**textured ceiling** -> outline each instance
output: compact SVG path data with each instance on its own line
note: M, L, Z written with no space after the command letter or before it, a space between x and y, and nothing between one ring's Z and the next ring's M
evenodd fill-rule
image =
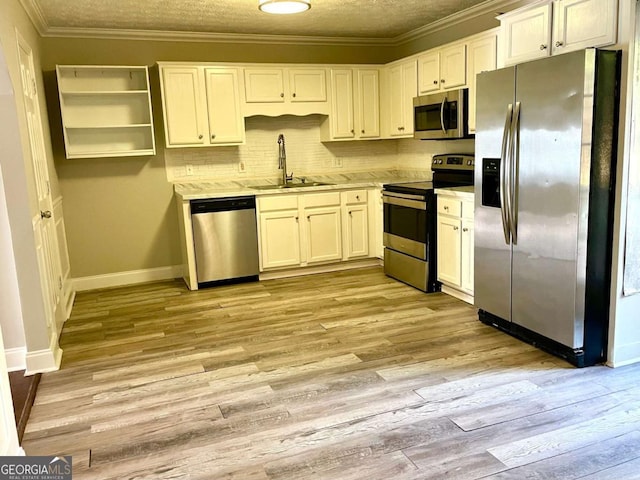
M30 3L37 11L47 29L96 29L207 33L258 34L385 39L395 38L469 8L485 3L493 3L485 0L312 0L312 8L304 13L286 16L269 15L258 10L258 0L23 0L23 3Z

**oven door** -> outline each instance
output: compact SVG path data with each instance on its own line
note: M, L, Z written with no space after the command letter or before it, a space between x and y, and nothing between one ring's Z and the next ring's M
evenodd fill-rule
M427 223L428 219L427 202L423 196L383 191L384 219L384 229L383 242L385 247L427 261L428 232Z

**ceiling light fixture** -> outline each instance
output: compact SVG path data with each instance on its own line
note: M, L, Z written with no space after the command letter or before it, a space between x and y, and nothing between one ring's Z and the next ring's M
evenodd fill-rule
M290 14L303 12L311 8L310 1L312 0L259 0L259 9L264 12L274 14Z

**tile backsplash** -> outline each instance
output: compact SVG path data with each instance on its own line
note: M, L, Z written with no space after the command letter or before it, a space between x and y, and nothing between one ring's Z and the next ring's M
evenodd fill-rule
M321 143L320 138L320 124L324 117L320 115L298 116L286 115L278 117L259 116L245 118L246 143L240 146L181 149L165 149L166 178L171 182L191 182L199 180L218 180L264 178L276 178L282 173L278 169L278 148L277 139L280 132L285 136L288 172L298 177L336 173L361 172L376 170L422 170L429 171L432 154L454 152L473 152L473 140L439 141L419 141L411 139L334 142ZM244 162L245 172L240 172L240 162Z

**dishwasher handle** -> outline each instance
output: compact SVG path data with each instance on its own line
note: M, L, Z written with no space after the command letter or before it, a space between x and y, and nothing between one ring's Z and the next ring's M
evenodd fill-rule
M230 211L236 210L255 209L256 205L255 196L244 196L240 197L234 197L214 198L198 200L194 200L190 201L192 214L199 214L215 212Z

